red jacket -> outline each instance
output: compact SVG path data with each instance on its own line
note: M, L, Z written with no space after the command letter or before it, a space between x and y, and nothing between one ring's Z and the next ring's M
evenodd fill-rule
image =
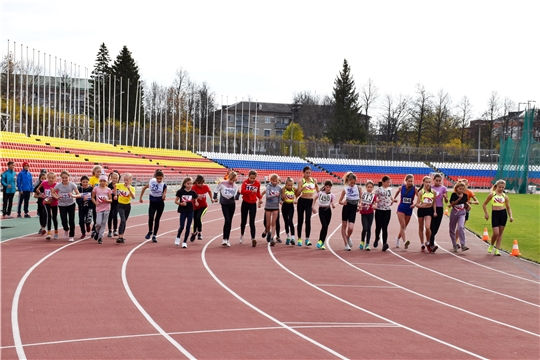
M257 179L254 183L251 183L249 179L246 179L242 184L241 188L240 193L243 197L243 201L247 203L256 203L258 199L259 199L263 198L260 192L260 188L261 184ZM253 190L257 190L254 193Z

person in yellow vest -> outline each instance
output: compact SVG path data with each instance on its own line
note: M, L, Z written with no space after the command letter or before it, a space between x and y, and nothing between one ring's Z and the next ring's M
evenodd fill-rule
M304 223L305 218L305 246L311 246L312 244L309 239L311 231L311 219L314 196L320 191L316 180L310 176L312 171L310 166L305 166L303 169L303 177L299 179L296 191L297 201L296 199L297 207L297 224L298 240L297 245L302 247L302 230Z
M431 237L431 221L433 217L437 217L438 215L436 211L435 193L431 187L432 180L430 176L425 176L418 192L416 207L418 208L417 213L419 228L419 234L421 245L421 251L424 252L426 247L424 243L424 228L425 230L425 238L428 252L434 252L439 248L434 242L430 245Z
M282 190L282 213L285 225L286 239L286 245L297 245L294 238L295 234L294 223L293 216L294 218L294 204L296 197L296 192L294 188L294 182L291 177L287 177L285 184Z
M498 180L494 185L491 192L488 196L483 204L483 208L486 221L489 220L489 215L487 211L487 204L491 202L492 207L491 220L493 230L493 234L491 239L491 243L488 248L488 253L492 253L494 250L494 256L500 256L500 248L503 234L508 218L510 222L513 222L512 211L510 205L510 201L508 197L504 192L506 184L505 180Z
M129 173L125 173L123 176L123 183L118 183L114 185L114 200L118 200L118 214L120 218L120 222L118 230L118 237L116 241L118 243L125 243L124 234L125 230L127 221L129 217L131 209L131 200L135 198L135 187L131 185L132 183L132 175Z

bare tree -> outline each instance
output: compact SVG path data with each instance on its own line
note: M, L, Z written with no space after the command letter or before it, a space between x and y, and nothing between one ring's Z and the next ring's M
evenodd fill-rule
M388 143L396 144L398 140L398 133L407 118L409 114L409 107L410 99L407 97L401 94L396 98L389 94L386 94L383 100L383 116L379 123L379 132L382 137L382 140Z
M515 109L516 105L514 101L507 97L505 97L502 107L502 119L503 121L502 126L500 129L500 137L504 139L508 137L513 137L514 124L513 123L513 117L511 111Z
M490 155L493 149L493 142L496 135L493 131L494 127L495 121L500 115L500 111L501 107L499 95L496 91L493 91L490 96L488 101L487 108L483 115L484 119L488 120L489 127L490 141Z
M364 120L364 126L366 134L369 134L370 126L369 121L370 123L369 111L375 103L378 97L378 87L374 83L374 81L370 78L367 83L363 84L360 91L360 102L366 116Z
M316 137L320 137L321 135L326 129L328 122L332 115L329 97L320 98L322 97L316 93L312 93L309 91L303 91L298 93L293 93L293 103L290 105L294 115L294 121L298 123L302 128L305 138Z
M462 147L466 139L465 139L470 122L472 109L469 98L466 96L464 96L461 101L458 105L459 113L459 119L458 123L459 133L460 142Z
M411 130L416 134L415 145L417 147L419 147L422 141L422 136L423 132L427 129L428 123L428 118L432 110L432 106L431 101L432 95L428 93L424 86L420 84L417 84L416 89L416 98L412 104L410 111L411 116L411 120L410 124Z
M433 110L431 132L432 136L431 139L436 145L440 147L443 141L447 136L446 130L450 130L452 128L451 123L452 119L450 111L450 95L442 89L437 93Z

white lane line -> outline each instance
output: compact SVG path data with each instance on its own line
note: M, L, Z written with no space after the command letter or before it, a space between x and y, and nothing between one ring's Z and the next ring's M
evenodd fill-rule
M277 260L272 251L271 247L267 245L268 251L273 260L284 270L306 284L315 289L320 291L329 296L354 308L378 318L382 320L426 338L447 346L451 348L467 354L480 359L487 359L480 355L442 340L429 335L397 322L359 306L337 296L317 286L290 270ZM328 237L325 245L333 252L329 245L329 241L336 231L340 230L341 226L340 224Z
M378 263L360 262L351 262L354 264L363 265L367 265L372 266L370 265L377 266L384 266L401 267L412 267L412 265L404 264L388 264Z
M383 288L398 289L397 287L393 286L379 286L359 285L355 285L337 284L313 284L317 286L328 287L346 287L365 288Z
M311 323L296 323L297 325L290 326L297 329L310 329L333 328L360 328L397 327L392 324L376 323ZM117 339L128 339L144 337L156 337L162 335L159 333L150 333L148 334L142 334L122 335L103 337L86 338L66 340L45 342L25 344L22 347L28 347L82 342L91 341L99 341ZM205 334L215 333L255 331L270 330L286 330L280 326L270 326L268 327L233 328L223 329L201 330L174 332L169 332L168 335L182 335ZM16 347L11 345L9 346L1 346L0 349L10 349ZM287 323L290 324L296 324L294 323Z
M330 241L327 242L327 247L335 256L346 264L370 276L383 282L397 287L405 291L415 295L434 302L468 314L512 329L537 337L540 337L540 335L536 333L493 319L487 317L441 301L407 288L385 279L371 273L367 271L356 266L344 259L336 253L330 245Z
M79 242L86 240L82 239L65 245L50 253L34 264L24 275L21 279L15 291L12 303L11 316L12 330L14 342L14 346L16 349L17 355L19 359L27 359L23 348L20 331L18 317L18 308L20 296L24 285L26 281L32 272L41 264L50 257L60 251Z
M126 257L122 265L121 274L123 284L126 292L133 303L137 308L140 312L155 329L176 348L185 356L190 359L197 359L183 347L166 332L159 326L140 304L132 292L130 288L127 280L126 271L129 260L133 253L138 249L145 244L151 240L146 240L131 250ZM178 230L176 229L157 235L160 236L173 232L175 232Z
M540 305L526 301L516 297L509 295L493 290L476 285L448 275L435 270L424 266L410 260L400 255L389 249L388 250L389 252L403 260L415 266L428 271L447 278L465 285L469 286L488 292L508 298L514 300L533 306L540 308Z
M282 322L265 312L255 306L240 296L235 292L224 284L214 273L210 268L207 263L205 255L208 247L214 240L218 238L221 234L211 239L211 240L205 245L201 254L201 258L204 266L207 271L217 283L232 295L243 303L263 316L274 322L283 328L288 330L293 333L307 341L326 351L335 356L341 359L347 359L346 357L332 349L320 343L296 330L290 326Z

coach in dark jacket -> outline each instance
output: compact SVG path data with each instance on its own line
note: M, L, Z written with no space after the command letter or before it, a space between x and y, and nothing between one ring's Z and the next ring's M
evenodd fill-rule
M21 207L24 202L24 208L25 218L30 218L29 211L29 202L30 196L33 190L32 177L31 173L29 171L29 166L28 162L23 162L23 169L17 176L17 185L19 193L19 198L17 216L19 218L21 218Z

